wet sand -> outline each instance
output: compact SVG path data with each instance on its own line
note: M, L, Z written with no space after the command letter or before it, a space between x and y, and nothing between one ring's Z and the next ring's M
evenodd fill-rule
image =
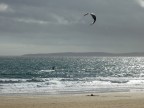
M129 92L125 93L94 93L91 97L91 94L87 94L67 95L29 95L31 96L25 95L10 95L0 96L0 108L144 108L144 92Z

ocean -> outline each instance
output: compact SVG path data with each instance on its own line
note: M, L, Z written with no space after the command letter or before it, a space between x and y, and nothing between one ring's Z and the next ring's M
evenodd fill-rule
M66 94L89 93L94 93L115 92L119 92L140 91L144 91L144 57L86 57L74 56L76 57L70 56L60 57L56 56L40 57L27 57L19 56L17 57L0 57L0 95L7 94L49 94L47 95L56 94Z

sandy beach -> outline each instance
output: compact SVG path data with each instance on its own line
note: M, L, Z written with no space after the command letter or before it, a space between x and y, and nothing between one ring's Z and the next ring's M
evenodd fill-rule
M134 93L129 92L131 93L102 93L94 94L94 96L91 96L91 94L65 95L55 95L51 96L45 95L34 95L26 96L22 95L16 96L0 96L0 108L144 108L144 92Z

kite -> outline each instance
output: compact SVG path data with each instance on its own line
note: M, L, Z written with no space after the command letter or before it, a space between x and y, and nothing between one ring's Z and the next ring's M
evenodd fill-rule
M94 13L90 13L90 14L94 21L90 24L93 25L96 21L96 15ZM89 13L85 13L87 14L84 14L84 16L89 15Z

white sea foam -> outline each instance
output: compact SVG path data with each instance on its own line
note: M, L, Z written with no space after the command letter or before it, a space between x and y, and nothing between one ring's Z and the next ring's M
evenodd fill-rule
M56 70L41 70L38 72L54 72Z
M61 78L43 78L39 79L44 81L42 82L27 82L28 79L23 79L23 82L17 83L18 82L10 83L1 83L0 90L0 94L11 93L43 93L54 94L68 92L72 92L70 93L77 92L98 92L102 92L117 91L121 91L125 90L129 91L133 89L139 89L144 90L144 79L134 78L126 78L127 82L117 83L117 80L121 80L125 78L91 78L90 77L88 81L87 79L89 78L84 78L79 80L78 79L75 81L70 81L69 79L65 79L65 80ZM19 79L13 79L13 81L17 81ZM7 80L9 79L4 79ZM115 82L113 81L116 80Z

